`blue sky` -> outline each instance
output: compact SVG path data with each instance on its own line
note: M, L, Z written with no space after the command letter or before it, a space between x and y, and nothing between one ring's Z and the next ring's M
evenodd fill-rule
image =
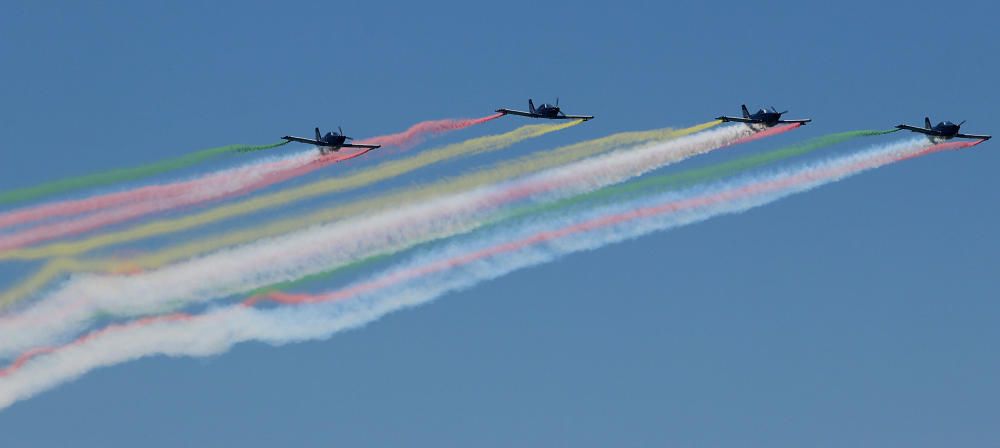
M324 341L275 347L250 343L210 360L153 358L100 370L0 413L0 444L10 446L123 445L360 445L921 446L997 444L1000 363L996 356L1000 252L996 142L969 150L908 161L745 213L589 252L520 272ZM670 5L659 2L569 3L281 2L45 4L11 1L0 16L0 52L3 56L0 189L151 161L228 143L269 143L281 135L340 125L356 137L394 132L423 119L484 115L496 108L559 97L566 111L597 114L594 121L523 145L523 150L541 149L625 130L687 125L738 112L739 103L776 106L816 122L795 132L735 149L755 152L830 132L942 119L968 120L967 132L997 133L998 6L985 2L840 2L831 5L704 2ZM496 122L439 141L510 129L516 123ZM5 284L22 272L13 266L0 271ZM696 164L729 158L715 153ZM458 171L477 162L451 164Z

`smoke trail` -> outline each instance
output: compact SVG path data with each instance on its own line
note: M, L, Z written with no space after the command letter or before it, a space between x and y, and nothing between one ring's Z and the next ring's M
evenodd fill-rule
M677 130L667 128L645 131L625 132L566 146L550 151L524 156L496 167L451 179L446 179L418 188L408 188L306 215L282 220L266 225L257 225L242 231L230 231L165 249L127 262L128 267L150 269L222 248L283 234L299 229L330 222L346 217L367 214L377 210L426 201L434 197L469 190L493 183L559 166L625 146L655 141L666 141L709 129L721 123L717 120ZM0 307L5 307L27 296L61 274L67 272L114 272L123 270L117 260L75 260L59 258L51 261L33 276L16 286L0 294Z
M0 409L99 367L157 354L173 356L207 356L223 352L236 343L255 339L276 344L329 337L337 332L369 323L390 312L428 302L448 292L463 289L521 268L542 263L575 252L592 249L653 232L708 219L721 214L737 213L890 163L938 151L972 146L980 142L954 142L929 147L924 142L906 142L774 173L703 188L686 195L677 193L638 200L580 220L560 220L565 226L531 225L517 231L521 235L512 240L510 234L495 235L486 242L461 243L417 258L372 279L325 294L313 296L273 294L272 301L313 305L259 311L244 305L216 309L197 316L178 314L155 317L109 327L86 335L63 347L41 348L25 354L0 372Z
M21 202L70 191L96 187L145 178L171 171L195 165L211 158L240 151L269 149L285 145L287 141L265 145L231 145L208 149L176 158L142 166L115 170L83 176L64 179L32 187L21 188L0 193L0 206Z
M733 144L739 144L746 143L787 132L798 128L802 126L802 123L794 123L790 124L785 124L767 128L763 130L757 131L750 134ZM740 125L735 126L749 128L748 126Z
M583 202L606 201L621 196L637 194L645 190L654 189L660 190L681 188L703 182L720 179L740 172L747 171L769 164L795 157L802 156L823 148L859 137L884 135L897 132L898 128L890 130L861 130L836 133L818 137L780 149L747 156L701 168L692 169L680 172L639 179L628 183L562 199L558 201L528 206L522 208L511 213L510 217L525 216L572 206Z
M386 162L372 168L346 176L317 182L296 188L250 199L244 202L223 206L190 216L151 223L111 234L99 235L78 241L51 244L44 246L17 249L0 252L0 260L24 260L70 256L100 247L128 242L159 235L181 231L218 221L321 195L360 187L389 178L448 159L502 149L524 140L577 125L580 120L554 125L528 125L506 133L477 138L421 153L406 159Z
M526 198L566 195L620 182L665 165L724 146L745 136L748 131L743 128L727 127L674 140L585 160L513 181L390 209L316 227L242 247L218 252L186 262L131 276L80 276L26 310L0 320L0 354L23 349L84 327L95 310L126 315L136 315L161 309L164 303L181 304L206 301L301 277L358 260L379 252L403 250L419 242L467 232L481 225L496 207Z
M373 144L385 146L392 146L402 149L406 149L422 142L425 138L443 133L461 129L480 124L502 117L504 114L497 113L485 117L470 119L450 119L427 121L414 125L405 131L400 133L365 140L365 144Z
M214 199L229 197L264 187L323 168L328 165L353 158L367 152L366 150L345 155L331 155L307 164L307 160L301 160L294 164L283 163L263 164L257 163L240 169L244 171L251 170L256 175L272 174L253 183L236 182L244 173L229 170L193 181L151 186L78 200L58 202L0 214L0 229L7 227L50 218L73 215L134 202L151 200L158 203L145 205L129 211L119 210L110 211L102 216L89 216L87 222L76 222L34 230L26 234L20 234L0 242L0 251L75 234L127 220L150 213ZM451 119L427 121L415 124L404 132L370 138L371 143L408 149L429 137L487 122L502 115L496 114L474 119ZM241 152L264 150L284 144L252 147L241 145L221 148ZM195 196L186 200L176 197L195 191ZM173 203L162 202L166 198L173 198Z
M133 219L153 213L177 209L181 207L226 199L260 189L291 178L297 177L324 167L361 156L372 150L366 149L349 153L329 155L314 161L312 155L265 164L251 165L241 170L229 170L192 181L163 186L148 187L130 191L124 194L135 197L136 193L145 194L152 190L159 192L148 200L133 204L125 204L99 211L71 220L42 225L22 231L0 236L0 252L77 234ZM95 202L106 202L108 196L74 202L83 203L82 207L71 208L93 208ZM56 206L58 213L71 214L70 207Z

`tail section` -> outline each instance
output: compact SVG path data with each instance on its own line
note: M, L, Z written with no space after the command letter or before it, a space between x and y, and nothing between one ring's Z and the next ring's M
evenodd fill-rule
M932 128L931 119L930 121L929 117L925 117L925 127L926 129L930 129Z
M750 114L748 110L746 105L745 104L741 106L743 118L750 118Z
M319 127L315 128L315 140L320 141L321 139L321 132L319 128L317 128Z
M533 114L536 113L535 107L531 98L528 102L529 104L529 112Z

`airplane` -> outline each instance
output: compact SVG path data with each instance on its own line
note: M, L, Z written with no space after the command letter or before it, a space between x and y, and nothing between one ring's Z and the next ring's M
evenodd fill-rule
M742 117L737 117L721 116L716 118L725 122L738 122L745 123L751 126L756 125L763 125L767 127L772 127L778 124L791 124L796 123L804 125L812 121L811 119L782 120L781 116L789 111L779 112L772 106L770 111L762 108L751 115L746 105L742 105Z
M506 115L508 114L528 117L533 118L558 119L577 119L585 121L595 118L594 116L572 115L566 115L560 110L558 97L555 105L543 103L537 109L530 98L528 102L529 108L529 112L507 109L505 108L497 109L496 112Z
M380 148L382 145L370 145L346 143L354 139L344 135L342 129L338 126L338 132L328 132L323 136L318 126L315 130L315 139L310 139L292 136L285 136L281 138L290 142L297 142L311 144L319 148L321 154L325 155L330 151L338 151L342 148L365 148L369 150Z
M925 127L922 128L903 124L897 125L896 128L916 132L926 135L931 142L936 143L953 138L963 138L987 140L992 137L988 135L981 135L965 134L959 133L960 128L966 121L956 124L949 121L940 122L936 125L932 127L930 118L925 116Z

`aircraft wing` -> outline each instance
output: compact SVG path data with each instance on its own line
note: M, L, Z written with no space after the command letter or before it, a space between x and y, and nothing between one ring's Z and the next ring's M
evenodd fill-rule
M992 136L988 135L984 135L964 134L960 133L955 135L955 137L972 139L989 140Z
M507 115L515 115L533 118L554 119L577 119L585 121L595 118L593 116L571 115L567 115L549 116L523 111L502 108L496 110L496 112Z
M540 115L527 112L502 108L495 111L498 113L509 115L515 115L535 118L539 118Z
M292 136L285 136L281 138L285 140L292 142L291 141L303 143L310 144L317 146L324 146L325 143L312 139L305 138Z
M911 126L909 125L901 124L896 126L896 128L915 132L933 136L941 136L940 133L927 128Z
M753 124L763 123L759 120L750 119L748 118L738 117L720 116L715 119L725 122L737 122Z
M790 120L779 120L778 123L789 124L800 124L804 125L812 121L811 119L794 119Z
M339 146L342 148L364 148L369 150L376 149L381 147L381 145L375 145L355 144L344 144Z

